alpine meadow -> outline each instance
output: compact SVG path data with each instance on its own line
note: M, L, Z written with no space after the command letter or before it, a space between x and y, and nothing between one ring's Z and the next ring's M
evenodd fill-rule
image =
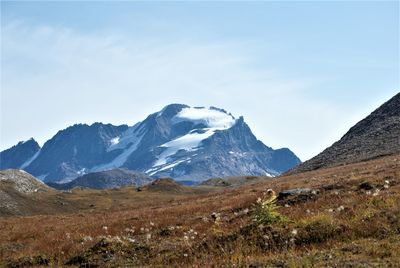
M1 1L0 172L0 267L250 267L400 267L400 5L398 1L80 1L7 1Z

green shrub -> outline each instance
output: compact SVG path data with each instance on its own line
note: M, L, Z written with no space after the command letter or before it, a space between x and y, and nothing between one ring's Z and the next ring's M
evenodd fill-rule
M278 222L286 222L287 218L279 213L277 210L279 207L276 203L276 198L275 194L272 194L271 197L262 199L260 197L257 201L256 207L254 215L254 219L258 224L262 224L267 226Z

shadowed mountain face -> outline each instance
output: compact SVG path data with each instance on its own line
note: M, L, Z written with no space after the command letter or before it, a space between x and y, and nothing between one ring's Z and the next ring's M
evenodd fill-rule
M363 161L381 156L400 153L400 93L399 93L353 127L338 141L318 155L310 160L305 162L294 169L288 172L290 174L313 170L321 168Z
M20 142L16 145L0 153L0 169L12 169L23 168L29 165L31 161L39 151L40 147L34 139L29 140L24 142Z
M118 136L128 129L127 125L115 126L107 124L96 123L90 126L83 124L77 124L59 132L51 139L44 144L36 158L24 169L28 172L45 181L61 180L65 178L75 178L86 173L88 168L112 160L121 150L116 150L112 152L107 150L111 143L113 138Z
M90 126L86 125L75 125L59 132L51 139L45 143L38 154L33 157L24 169L42 180L49 182L67 182L86 174L94 172L123 168L140 172L155 178L168 177L181 181L192 181L199 182L214 177L249 175L260 175L273 176L278 175L299 164L300 160L288 149L275 150L265 145L255 137L242 117L236 118L224 110L216 108L192 107L180 104L170 104L160 111L150 115L144 120L131 127L125 125L119 126L108 125L97 123Z
M77 178L72 181L68 183L61 184L53 183L48 183L48 185L52 187L60 190L64 190L71 189L75 187L82 187L96 189L109 189L122 187L127 186L133 186L138 187L150 183L153 179L145 174L128 170L122 169L115 169L113 170L105 171L90 173Z

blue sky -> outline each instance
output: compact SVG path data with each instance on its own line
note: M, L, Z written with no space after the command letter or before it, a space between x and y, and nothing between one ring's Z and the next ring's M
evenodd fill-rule
M1 149L8 148L19 141L33 137L42 143L53 136L57 131L75 123L92 123L97 121L131 125L170 103L184 103L196 106L216 106L226 109L236 116L243 115L257 137L273 148L289 147L303 160L310 158L341 137L351 126L399 91L399 2L382 2L195 2L7 2L1 1Z

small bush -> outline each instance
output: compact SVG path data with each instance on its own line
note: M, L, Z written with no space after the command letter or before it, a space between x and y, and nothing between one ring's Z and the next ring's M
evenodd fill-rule
M275 193L271 190L269 190L266 194L263 199L259 198L257 201L256 207L254 215L254 219L258 224L262 224L267 226L278 222L286 222L287 218L279 213L277 210L279 207L276 203L276 197Z

